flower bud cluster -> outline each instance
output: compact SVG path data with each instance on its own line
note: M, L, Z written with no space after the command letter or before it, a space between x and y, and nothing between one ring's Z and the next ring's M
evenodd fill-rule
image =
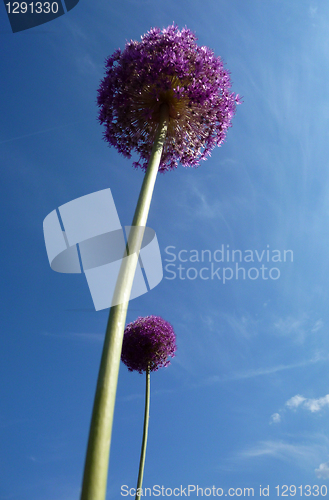
M166 321L158 316L138 317L134 322L127 325L124 334L121 358L131 372L135 370L141 373L147 370L148 365L151 371L157 371L159 368L168 366L170 362L167 357L174 357L176 350L176 337L172 326Z
M207 47L197 45L195 35L186 28L179 30L177 26L173 25L163 30L156 28L152 29L142 37L140 42L134 41L128 42L123 52L119 49L107 60L105 77L102 81L98 91L99 121L105 125L104 139L126 157L130 158L132 151L136 151L141 158L133 166L146 170L159 121L161 104L166 103L169 109L169 118L167 135L159 168L162 172L176 168L179 162L186 167L199 165L200 160L206 158L214 147L220 145L224 140L236 108L236 104L240 102L239 97L230 91L231 85L229 73L224 67L222 61Z

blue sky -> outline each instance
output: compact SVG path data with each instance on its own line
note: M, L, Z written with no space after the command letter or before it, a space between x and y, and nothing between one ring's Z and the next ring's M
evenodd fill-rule
M270 498L277 498L276 485L326 485L329 491L329 341L328 337L329 207L329 5L325 1L283 0L188 0L159 2L153 0L81 1L72 11L46 25L12 34L4 6L0 6L1 67L0 134L1 174L1 273L0 500L74 500L79 496L92 404L108 310L95 312L84 275L57 274L49 268L41 224L48 213L68 201L105 188L111 189L122 225L130 225L144 174L102 141L102 128L97 122L96 91L103 75L104 59L131 38L136 40L152 26L166 27L173 22L196 31L200 44L209 46L221 57L232 74L233 90L244 96L224 145L196 170L181 168L157 177L148 225L156 231L163 260L164 278L156 288L131 302L127 322L149 314L160 315L174 326L179 346L171 365L151 376L151 414L144 486L162 485L167 488L194 485L227 489L253 487L257 498L260 486L269 486ZM135 487L142 431L144 378L122 366L120 370L108 483L108 500L121 498L121 485ZM232 262L215 262L221 247L253 253L254 262L239 262L246 271L223 283L223 267L235 269ZM193 262L194 251L210 251L212 262ZM261 265L279 270L262 279ZM273 259L273 249L281 252L281 262ZM283 251L292 250L285 262ZM185 268L180 280L178 266Z

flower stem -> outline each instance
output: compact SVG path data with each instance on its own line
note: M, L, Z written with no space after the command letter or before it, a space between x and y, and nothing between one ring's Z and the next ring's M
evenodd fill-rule
M143 435L141 451L139 470L135 500L140 500L140 493L142 486L144 470L146 452L148 432L149 419L150 397L150 370L148 365L146 373L146 382L145 403L144 420Z
M116 286L113 303L118 305L111 306L105 337L97 384L89 435L81 495L81 500L105 500L108 470L109 456L116 393L121 353L123 336L130 295L148 215L157 174L167 130L169 114L168 105L162 105L160 111L160 119L151 155L144 179L133 219L132 226L137 226L136 230L131 229L128 239L129 257L123 259Z

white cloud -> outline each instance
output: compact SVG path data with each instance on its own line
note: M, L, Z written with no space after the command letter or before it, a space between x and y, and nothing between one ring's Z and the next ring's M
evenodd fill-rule
M329 406L329 394L323 397L317 399L307 398L301 395L297 394L291 398L285 403L285 407L291 410L295 410L300 407L306 409L313 413L318 412L323 408ZM275 413L271 415L270 424L277 423L281 421L281 413ZM285 408L281 411L285 412Z
M300 406L312 412L312 413L320 411L323 407L329 406L329 393L325 396L317 399L308 399L301 395L297 395L293 397L286 402L286 406L290 409L295 409Z
M279 413L275 413L271 415L270 424L275 423L279 423L281 421L281 417Z
M315 399L308 399L308 400L304 402L304 406L312 412L316 412L321 410L324 406L329 406L329 394L321 398Z
M329 462L325 462L327 463L321 463L318 469L315 469L316 476L319 478L328 479L329 479Z
M286 402L286 406L291 409L295 409L296 408L306 400L306 398L300 395L297 395L293 397Z

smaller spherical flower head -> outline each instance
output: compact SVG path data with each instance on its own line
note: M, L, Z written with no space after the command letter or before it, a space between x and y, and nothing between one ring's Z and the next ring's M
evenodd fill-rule
M167 367L170 363L169 357L174 357L176 350L176 337L172 326L166 321L158 316L138 317L134 322L127 325L124 333L121 358L131 372L135 370L141 373L147 370L148 365L151 371L155 371L162 367Z
M195 35L186 28L179 30L177 26L173 25L161 31L157 28L152 29L142 37L140 42L134 41L128 42L123 52L117 50L106 62L106 76L102 81L98 91L99 119L105 126L104 138L112 146L129 159L133 150L141 157L133 166L146 170L159 121L161 104L167 104L169 111L169 118L167 135L159 168L162 172L176 168L179 162L184 166L198 166L201 159L205 159L216 145L220 146L224 140L236 108L241 101L239 97L230 91L231 84L229 73L224 67L222 61L207 47L197 45Z

